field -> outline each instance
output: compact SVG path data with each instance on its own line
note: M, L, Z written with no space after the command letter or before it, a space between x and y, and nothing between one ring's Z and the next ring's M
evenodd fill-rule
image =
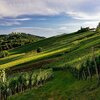
M46 39L40 41L29 45L23 46L22 47L11 50L9 50L10 56L6 57L7 58L0 59L0 68L8 68L16 66L21 66L22 68L25 63L27 67L29 63L30 64L34 62L46 59L54 58L53 59L57 58L58 59L62 59L61 61L57 60L57 64L56 61L52 64L49 65L52 66L64 66L68 63L69 64L75 64L79 61L83 61L83 59L87 59L85 58L91 56L91 47L98 45L100 42L100 35L99 33L91 32L86 32L82 33L78 33L80 34L75 33L66 35L64 35L53 37ZM43 52L39 53L36 52L36 50L38 47L42 47L43 48ZM95 53L98 54L100 53L100 50L97 48L96 47ZM83 54L86 53L86 55Z
M84 100L95 100L96 97L96 100L99 100L100 98L100 86L99 88L95 87L97 86L97 82L94 77L92 81L88 80L87 81L81 80L80 81L75 79L72 75L71 73L64 71L58 71L54 73L54 77L55 76L53 80L49 82L48 82L43 86L37 89L38 88L33 88L32 90L28 90L24 93L17 94L14 96L9 98L8 100L15 100L15 97L18 100L34 100L32 99L37 100L81 100L79 99Z
M99 94L100 92L100 87L98 86L97 73L95 73L95 67L91 65L92 71L91 68L89 71L88 66L86 66L81 69L82 67L81 67L83 63L89 59L93 59L94 56L98 56L97 63L98 64L100 63L98 59L99 59L100 53L100 33L98 32L87 31L85 32L76 32L69 34L64 34L48 38L29 44L19 47L14 49L8 50L9 54L10 55L4 58L0 58L0 70L4 69L7 71L8 79L10 78L18 81L18 78L20 78L20 74L23 73L30 73L32 70L34 74L35 73L40 69L39 73L41 73L41 70L48 70L49 67L53 72L52 76L54 76L49 80L44 78L43 80L41 76L40 77L38 82L37 79L34 87L32 84L33 88L29 89L31 88L25 89L24 87L25 91L24 92L20 90L21 91L17 93L13 93L16 95L10 96L9 96L8 100L36 100L87 100L96 100L94 99L99 100L100 98ZM87 77L86 78L88 79L84 79L81 73L81 71L82 69L82 74L85 71ZM42 51L38 53L37 50L38 47L42 48ZM77 79L79 78L73 75L75 74L80 75L80 79ZM13 77L13 75L17 77L17 79ZM26 78L23 74L22 77ZM89 77L92 76L92 78ZM93 61L89 62L90 63ZM29 77L28 80L29 82ZM38 83L39 85L36 84Z

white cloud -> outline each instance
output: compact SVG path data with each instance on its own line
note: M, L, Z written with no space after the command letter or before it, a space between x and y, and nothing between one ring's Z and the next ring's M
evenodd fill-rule
M3 17L9 16L12 17L16 17L22 15L30 15L34 14L45 15L50 15L58 13L58 12L55 11L57 10L54 10L47 6L46 2L48 1L46 0L43 1L39 0L0 0L0 16Z
M10 26L17 25L21 25L22 20L23 21L27 21L32 19L30 18L17 18L11 19L13 18L7 19L8 18L4 19L3 18L1 19L2 21L0 24L0 26Z
M16 21L12 22L8 22L4 21L6 22L0 23L0 26L10 26L17 25L21 25L21 23Z
M90 21L94 20L99 21L100 19L100 13L96 13L96 15L94 11L94 14L89 14L81 12L67 12L67 14L68 14L74 18L76 19L83 20L92 20Z
M11 16L9 17L16 17L22 15L38 15L36 14L41 15L54 15L62 13L70 14L69 15L76 19L85 20L99 20L100 12L100 4L99 6L100 1L98 0L72 0L74 1L70 0L0 0L0 15L1 19L3 17ZM88 6L88 7L86 10L85 7L87 4Z
M84 27L88 27L92 28L97 26L99 22L100 21L85 21L81 22L82 21L78 22L74 22L65 24L61 24L61 26L68 27L75 26L79 26L77 27L81 26L80 27L82 26Z
M70 23L63 25L58 26L60 27L54 28L49 28L31 27L24 27L12 29L4 30L0 30L0 33L9 33L13 31L16 31L30 33L38 35L48 36L52 36L57 34L60 33L68 33L74 31L75 31L81 27L79 26L87 27L85 26L95 27L100 20L100 0L0 0L0 18L1 20L6 17L10 17L12 19L8 19L6 20L2 23L0 23L0 26L8 26L17 25L21 25L21 22L31 20L31 18L21 18L17 16L28 15L57 15L63 13L70 16L75 19L80 21L81 19L81 22L74 23ZM48 19L40 18L37 20L46 20Z
M66 27L61 27L58 29L62 30L66 30L68 28Z
M30 18L17 18L15 19L8 19L11 20L22 21L27 21L32 19Z

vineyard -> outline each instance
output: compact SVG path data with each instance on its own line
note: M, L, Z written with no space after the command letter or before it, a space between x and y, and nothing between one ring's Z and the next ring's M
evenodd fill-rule
M5 78L5 74L4 70L1 71L0 76L0 100L7 100L8 96L14 95L14 94L18 93L23 92L27 89L31 89L33 87L39 87L43 85L44 83L45 85L45 82L52 79L53 77L53 73L52 69L40 69L40 70L28 72L24 72L20 74L18 73L14 75L7 77L6 76L6 80L4 80Z
M43 39L39 41L21 46L14 49L12 49L2 52L8 52L8 55L2 58L0 58L0 100L29 100L50 100L59 100L69 100L73 100L75 97L75 100L80 100L80 98L84 97L84 99L82 100L92 100L90 99L96 100L91 96L98 96L99 99L100 97L99 95L100 91L100 32L98 31L90 31L89 29L83 28L83 29L73 33L69 34L64 34L57 36L52 37Z
M42 86L48 81L52 80L54 76L53 72L54 73L56 71L62 70L63 71L69 71L76 79L81 80L92 80L95 74L96 76L98 86L100 82L100 71L99 67L100 63L100 56L96 56L91 59L87 59L85 62L80 65L80 69L78 69L74 67L68 65L68 67L59 68L61 67L50 69L52 68L48 69L39 69L27 72L15 73L11 75L7 76L6 77L6 73L5 70L1 70L0 73L0 100L7 100L8 97L16 94L19 93L23 92L29 89L32 89L34 87L38 88Z

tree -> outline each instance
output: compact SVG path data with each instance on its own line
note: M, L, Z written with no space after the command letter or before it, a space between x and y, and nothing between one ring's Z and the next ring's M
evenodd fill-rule
M98 28L100 28L100 21L97 27Z
M42 52L42 48L40 47L38 48L37 49L37 53L38 53Z
M0 58L3 58L9 55L9 52L5 50L6 51L0 51Z
M98 25L97 24L96 32L100 32L100 21Z
M89 31L91 29L88 27L85 28L81 27L80 30L77 31L78 33L85 32Z

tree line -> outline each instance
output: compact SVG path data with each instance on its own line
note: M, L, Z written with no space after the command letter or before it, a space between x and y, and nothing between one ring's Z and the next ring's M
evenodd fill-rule
M38 41L44 38L45 37L41 37L29 34L16 32L12 32L11 34L5 35L0 35L0 51L12 49L17 47L20 46L31 43Z

